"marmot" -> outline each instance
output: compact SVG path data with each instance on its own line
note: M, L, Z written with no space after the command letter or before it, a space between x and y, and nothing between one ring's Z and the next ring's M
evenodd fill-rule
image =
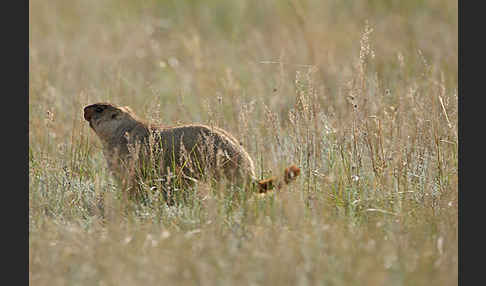
M139 119L129 107L122 107L107 103L97 103L84 107L84 116L103 144L103 152L108 163L110 169L119 182L128 183L130 195L136 195L141 190L140 185L152 179L162 180L166 185L174 179L186 184L199 179L204 175L208 175L212 178L219 179L223 173L229 180L239 183L247 182L252 184L256 184L258 192L263 193L292 181L299 175L300 170L297 166L293 165L284 170L283 183L275 177L263 180L258 180L255 175L255 168L251 158L238 141L228 132L219 128L196 124L169 127L150 125Z

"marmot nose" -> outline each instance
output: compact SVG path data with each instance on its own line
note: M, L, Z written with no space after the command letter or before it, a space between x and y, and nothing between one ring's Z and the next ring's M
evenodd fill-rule
M85 120L90 121L91 117L92 117L93 113L94 112L92 108L87 107L85 108L84 109L84 116Z

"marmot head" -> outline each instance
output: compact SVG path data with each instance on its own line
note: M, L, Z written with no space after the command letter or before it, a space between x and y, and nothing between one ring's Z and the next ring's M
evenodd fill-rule
M119 107L109 103L97 103L84 107L84 118L88 121L91 128L97 133L100 138L112 137L118 129L119 131L121 127L128 127L134 124L136 124L137 120L135 115L131 109L127 106L123 107Z

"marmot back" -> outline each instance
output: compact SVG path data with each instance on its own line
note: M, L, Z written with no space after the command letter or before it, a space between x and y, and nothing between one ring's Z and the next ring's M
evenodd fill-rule
M151 127L152 137L157 151L163 150L163 154L158 157L164 162L161 166L178 166L180 171L186 176L190 176L194 178L200 178L201 175L207 174L219 178L222 173L229 179L235 179L241 182L247 176L254 180L255 176L254 164L250 156L239 144L234 138L227 136L224 131L216 127L211 127L203 125L192 124L172 127Z

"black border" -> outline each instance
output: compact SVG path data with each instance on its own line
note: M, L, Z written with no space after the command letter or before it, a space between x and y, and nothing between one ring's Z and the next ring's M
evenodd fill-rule
M28 189L29 173L28 169L29 115L28 107L29 67L29 0L5 2L0 23L2 34L1 48L3 57L2 96L2 110L1 114L2 130L2 162L3 167L2 201L1 216L4 223L2 234L2 242L4 257L2 281L8 284L12 281L19 285L29 285L29 243L28 239L29 229L28 207L29 209Z

